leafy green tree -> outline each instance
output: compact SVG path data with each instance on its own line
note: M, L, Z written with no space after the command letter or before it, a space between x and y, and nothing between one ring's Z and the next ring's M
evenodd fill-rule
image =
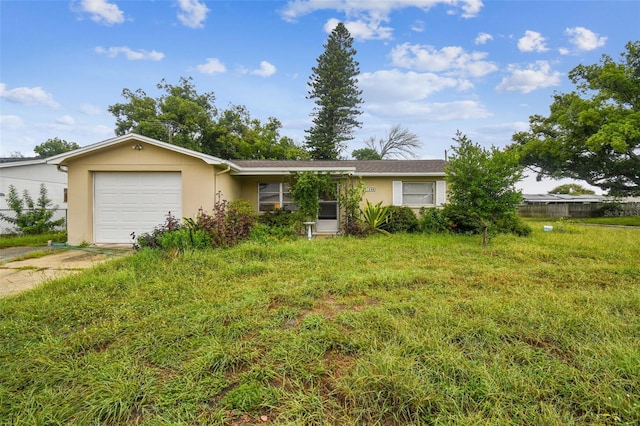
M312 74L308 83L309 89L307 99L313 99L316 105L312 113L313 125L307 132L306 146L310 152L312 159L323 160L337 160L341 152L345 147L345 142L352 139L354 129L362 125L357 119L361 112L360 108L362 91L357 86L359 72L359 64L355 59L356 51L353 47L353 39L343 23L339 23L330 34L328 40L324 46L324 51L317 59L317 66L312 68Z
M221 112L215 105L215 95L211 92L199 94L190 78L180 78L180 85L174 86L163 80L156 87L164 93L155 100L140 89L133 91L125 88L122 93L127 102L115 104L109 107L109 111L116 117L116 135L122 135L133 132L197 151L227 159L295 159L308 157L305 150L297 146L289 137L282 137L279 133L282 125L277 119L271 118L264 124L258 120L252 118L244 106L233 106Z
M370 148L360 148L362 149L357 149L352 152L352 156L357 160L380 160L382 159L379 153L376 149Z
M578 184L564 184L554 188L547 193L552 194L561 194L582 195L590 195L595 194L595 191L585 188Z
M454 140L458 143L451 148L452 152L445 170L447 175L448 189L448 202L445 206L445 215L454 226L453 231L458 232L483 233L483 245L487 243L487 230L510 231L520 225L517 215L517 207L522 201L521 192L515 188L515 184L522 179L523 166L519 164L517 155L512 152L500 150L494 147L488 150L473 142L458 131Z
M271 117L264 124L259 120L251 117L247 109L243 106L232 106L220 114L216 126L216 144L224 150L219 156L236 159L254 159L258 160L267 159L281 160L288 159L308 159L309 155L307 151L294 143L291 138L280 135L281 123L278 119Z
M40 234L49 232L64 224L65 220L64 218L53 220L52 219L58 206L52 206L52 200L48 198L47 190L44 184L41 184L39 197L35 202L27 190L24 190L22 198L18 195L16 188L12 185L9 186L9 191L7 197L7 204L10 210L14 211L14 215L7 215L0 213L0 218L16 226L23 234Z
M80 148L78 144L74 142L68 142L57 137L55 138L49 139L41 144L34 147L33 151L40 157L44 158L49 157L56 155L74 150Z
M417 134L413 133L397 124L390 129L385 138L376 139L375 137L370 137L365 143L366 147L378 153L380 159L386 159L392 157L410 157L417 158L415 150L420 148L422 144L419 140Z
M599 64L577 66L569 74L570 80L577 86L577 90L567 94L556 94L548 117L536 115L530 117L530 127L528 131L514 134L511 149L519 153L522 164L531 167L539 173L538 177L547 176L554 178L568 177L586 181L591 185L599 187L613 195L631 195L640 193L640 40L626 44L626 52L622 53L620 63L604 54Z
M140 88L135 91L125 88L121 94L128 102L111 105L108 109L116 118L116 135L122 135L132 132L195 150L203 152L215 126L215 118L217 110L214 104L215 98L213 93L198 94L192 82L192 78L180 78L180 85L174 86L167 83L164 79L156 86L158 90L162 90L166 93L155 99L149 96Z

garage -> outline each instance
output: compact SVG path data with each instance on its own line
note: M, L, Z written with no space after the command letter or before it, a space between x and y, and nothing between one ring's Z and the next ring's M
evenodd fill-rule
M127 244L132 242L131 233L138 235L148 232L165 221L168 211L177 218L182 218L182 181L180 172L94 172L94 221L93 225L94 235L94 242L100 244Z

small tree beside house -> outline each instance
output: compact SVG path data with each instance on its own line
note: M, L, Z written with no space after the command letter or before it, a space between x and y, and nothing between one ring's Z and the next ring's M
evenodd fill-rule
M27 190L23 191L22 197L19 196L15 187L10 184L7 199L8 208L13 211L15 215L7 215L0 213L0 218L15 226L22 234L41 234L50 232L61 226L65 223L65 219L61 218L56 220L51 220L59 206L53 206L52 200L48 198L47 191L45 185L41 183L39 197L35 201L31 196Z
M474 143L458 131L454 140L458 144L452 147L452 154L446 168L448 184L448 202L444 208L444 214L453 227L454 232L483 234L483 245L487 244L488 232L511 232L522 235L529 235L530 229L517 217L517 206L522 202L522 195L515 187L516 183L521 180L523 167L519 165L518 158L511 152L502 151L494 147L488 150Z

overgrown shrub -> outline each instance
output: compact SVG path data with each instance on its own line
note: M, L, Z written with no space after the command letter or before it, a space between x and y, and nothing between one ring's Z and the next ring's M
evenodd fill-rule
M342 230L343 234L355 237L362 237L366 236L370 234L369 229L363 222L357 219L347 220L343 221L342 226Z
M227 235L231 235L230 241L232 245L249 237L251 230L257 219L257 214L251 204L245 200L235 200L228 203L225 222L225 226L227 229Z
M446 205L443 211L444 218L450 223L451 232L466 234L483 234L483 225L487 226L489 234L494 235L501 233L512 233L521 236L529 236L532 232L531 228L522 221L520 217L515 214L504 215L496 220L484 223L470 212L464 211L451 205Z
M135 232L131 232L131 236L135 241L133 245L134 249L148 248L155 249L161 249L162 245L160 241L162 236L168 233L174 232L182 228L183 226L177 218L170 212L168 212L164 223L154 228L151 232L142 234L136 237Z
M197 229L192 229L184 227L168 232L160 234L157 239L160 247L164 250L177 250L181 252L191 249L204 249L210 246L210 240L208 236L204 231Z
M368 234L367 230L359 219L361 212L360 206L365 194L365 186L361 179L355 181L351 178L346 178L341 181L339 185L339 192L338 197L339 205L343 212L341 223L341 229L344 235L362 237Z
M251 234L251 239L259 241L270 240L279 240L297 238L302 234L303 230L300 218L297 212L293 212L283 209L277 209L258 216L257 222L252 229Z
M443 216L450 225L451 232L465 234L478 234L482 233L483 227L478 217L469 212L450 204L446 204L442 212Z
M421 207L420 211L419 230L425 233L442 233L450 231L450 225L444 214L442 209Z
M387 222L381 227L391 233L407 233L416 232L418 229L418 219L414 212L411 208L404 206L389 206L388 213L389 211L389 217Z
M495 224L497 232L502 233L512 233L519 236L525 237L531 235L532 231L531 227L525 223L523 221L520 217L516 215L508 216L499 219Z
M7 197L7 205L15 214L12 216L5 215L0 213L0 218L16 226L21 233L29 235L41 234L51 232L65 224L65 219L61 218L56 220L51 220L58 206L53 206L52 200L48 198L47 190L44 184L41 184L40 191L38 199L34 201L27 190L24 189L22 199L18 194L16 188L12 185L9 186L9 191Z
M171 250L176 249L183 251L188 248L199 249L207 247L230 247L249 237L257 216L249 203L243 200L238 200L230 203L220 199L220 193L218 193L212 214L206 213L203 209L199 210L196 219L185 218L183 224L169 212L164 223L149 233L142 234L137 238L132 232L132 236L136 241L133 248L146 248Z
M294 227L288 227L270 226L263 223L257 222L252 228L249 238L252 241L264 243L287 240L294 240L300 238L300 232Z
M262 224L266 225L270 227L283 228L288 228L295 227L298 222L300 222L298 215L294 212L289 211L284 209L275 209L275 210L263 213L264 214L259 215L257 221Z
M230 203L225 200L221 200L221 196L218 192L212 213L210 214L200 209L195 220L189 220L188 225L190 229L201 230L208 234L212 247L230 247L249 237L252 227L256 221L257 216L252 207L247 201L241 200L237 200Z

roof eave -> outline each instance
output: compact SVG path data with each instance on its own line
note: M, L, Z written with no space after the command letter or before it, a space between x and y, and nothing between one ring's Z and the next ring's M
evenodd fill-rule
M293 173L312 172L321 172L337 174L344 173L350 173L355 174L356 168L352 167L290 167L286 168L282 167L275 168L271 167L265 167L243 168L235 165L236 170L233 174L238 176L259 175L288 175Z
M0 168L6 168L13 167L26 166L42 164L47 164L48 162L46 158L39 158L41 159L24 160L20 161L10 162L0 163Z
M125 142L132 140L163 148L179 153L200 159L207 164L214 165L224 165L236 168L233 164L225 160L205 154L190 150L185 148L133 133L124 135L109 139L93 144L68 152L51 157L46 162L47 164L62 165L70 159Z
M446 174L443 172L430 172L426 173L418 172L372 172L358 172L353 174L354 176L365 177L365 176L386 177L446 177Z

